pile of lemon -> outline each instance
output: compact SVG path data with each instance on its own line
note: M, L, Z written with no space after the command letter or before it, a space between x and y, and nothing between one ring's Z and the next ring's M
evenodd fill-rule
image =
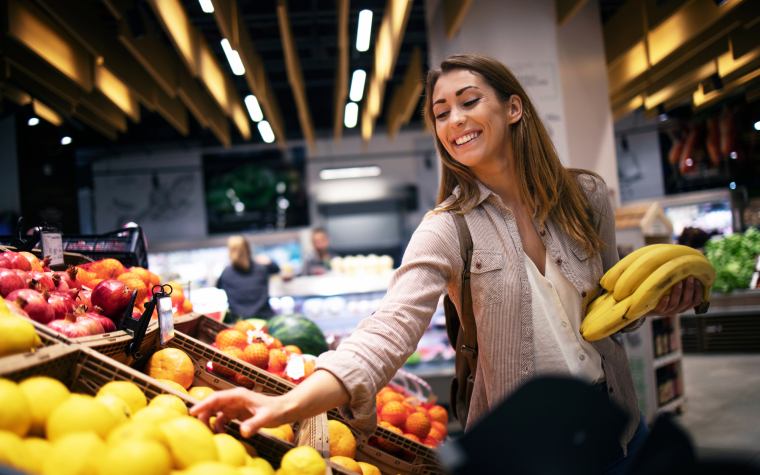
M31 474L56 475L180 475L274 475L275 471L267 461L258 457L254 448L226 434L215 434L200 421L187 415L187 407L181 399L173 395L161 395L148 402L142 390L132 382L112 382L103 386L95 396L72 394L63 383L48 377L31 377L18 384L6 379L0 379L0 463ZM283 475L307 474L324 475L326 463L313 448L300 447L287 453L277 473Z

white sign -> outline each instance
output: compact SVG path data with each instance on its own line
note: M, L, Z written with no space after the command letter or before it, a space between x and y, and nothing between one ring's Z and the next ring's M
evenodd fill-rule
M51 233L42 231L41 236L41 245L43 258L49 256L51 260L50 265L63 265L64 263L62 245L62 237L61 233Z

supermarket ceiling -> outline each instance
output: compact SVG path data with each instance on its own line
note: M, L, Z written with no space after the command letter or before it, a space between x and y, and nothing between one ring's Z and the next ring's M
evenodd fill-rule
M271 142L284 146L285 140L360 135L366 139L379 130L392 136L403 126L420 127L419 98L427 60L425 0L1 0L6 33L0 40L5 76L0 80L6 113L19 108L55 124L78 130L77 145L140 144L178 141L208 145ZM615 119L643 107L650 116L687 104L696 109L708 107L729 95L746 94L749 101L760 96L760 0L597 0L603 25L611 103ZM357 51L360 11L371 10L371 40L366 51ZM471 0L439 0L455 24L465 16ZM589 0L555 0L560 25ZM355 70L367 72L361 99L348 95ZM346 119L356 125L348 129Z

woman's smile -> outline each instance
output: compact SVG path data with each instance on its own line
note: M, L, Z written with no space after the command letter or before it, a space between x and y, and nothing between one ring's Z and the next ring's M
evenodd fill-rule
M471 144L482 134L482 130L477 130L473 131L471 130L457 136L451 141L452 145L458 149L462 148Z

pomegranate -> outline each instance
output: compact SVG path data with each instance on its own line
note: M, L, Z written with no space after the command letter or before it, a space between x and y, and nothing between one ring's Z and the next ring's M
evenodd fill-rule
M55 311L55 319L61 319L65 318L66 314L71 313L78 307L75 302L67 292L52 292L48 301Z
M87 314L84 307L80 307L75 310L76 322L79 324L85 326L91 335L97 335L105 333L103 325L100 322L99 318L94 318ZM110 321L107 317L103 317L106 319ZM97 317L101 317L99 314Z
M7 300L14 302L26 312L31 319L43 324L46 324L55 319L55 311L52 305L48 304L49 292L45 291L45 295L30 289L22 289L11 292L7 297Z
M5 268L0 268L0 295L4 298L13 291L23 289L27 287L26 282L17 274L13 271Z
M55 320L49 323L48 327L57 331L70 338L77 338L91 335L87 327L77 322L75 314L69 312L63 320Z
M116 326L112 320L102 314L102 309L95 307L91 310L87 310L87 306L80 306L80 308L83 308L86 312L87 317L97 320L102 326L104 330L104 332L109 333L117 330Z
M131 298L132 290L122 282L114 279L109 279L101 282L92 290L91 300L92 304L103 309L103 314L112 319L117 326L123 317Z
M22 254L15 252L9 251L4 254L9 261L12 268L22 270L28 272L32 270L30 262Z
M80 281L76 278L78 271L77 267L70 266L65 272L57 272L60 276L63 281L65 281L69 288L74 289L72 288L82 289L82 285Z
M14 302L10 301L5 302L9 309L11 313L17 316L23 317L26 318L31 319L28 314L27 312L26 312Z
M91 291L84 289L80 291L76 300L78 304L87 306L89 308L93 308L91 300Z
M63 280L59 274L54 273L50 273L50 276L53 282L55 287L55 291L64 292L68 292L69 288L68 284Z
M29 282L29 287L35 289L37 288L37 284L41 284L43 286L42 290L46 289L52 292L53 291L57 290L54 282L52 277L43 272L37 271L30 271L29 275L31 279ZM34 282L34 286L32 286L32 282Z
M6 254L0 254L0 268L11 269L13 268L11 264L9 259L4 255Z
M20 254L28 260L31 266L31 270L43 272L47 270L47 267L51 261L50 256L46 256L43 260L39 260L34 254L27 252L20 252Z
M29 281L31 278L28 272L17 269L8 269L11 270L21 277L27 285L28 286Z

